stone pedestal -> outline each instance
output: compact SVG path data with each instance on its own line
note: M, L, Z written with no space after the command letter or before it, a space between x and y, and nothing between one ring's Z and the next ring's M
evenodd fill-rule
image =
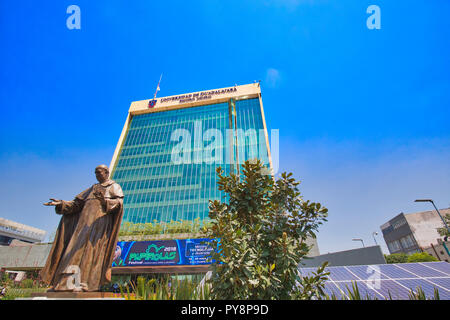
M41 292L39 293L31 293L31 299L36 300L43 300L50 299L54 300L67 299L73 300L74 299L109 299L117 299L122 300L121 293L103 292Z

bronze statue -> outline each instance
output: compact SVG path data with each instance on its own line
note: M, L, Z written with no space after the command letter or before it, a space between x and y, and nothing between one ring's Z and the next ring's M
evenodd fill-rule
M41 274L41 279L52 287L48 291L71 291L75 292L92 291L99 291L101 285L111 281L111 269L113 257L118 237L119 229L123 214L123 193L120 185L109 179L109 170L107 166L101 165L95 168L95 173L98 183L77 195L73 201L64 201L51 198L51 202L43 203L48 206L55 206L56 213L62 215L51 250Z

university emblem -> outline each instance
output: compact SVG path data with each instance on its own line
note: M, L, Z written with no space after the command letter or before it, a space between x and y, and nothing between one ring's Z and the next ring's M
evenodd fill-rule
M153 108L156 104L157 100L155 98L154 100L150 100L148 104L148 108Z

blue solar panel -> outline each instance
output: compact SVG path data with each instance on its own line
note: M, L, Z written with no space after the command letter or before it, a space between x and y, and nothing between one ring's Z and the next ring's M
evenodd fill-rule
M350 295L348 289L352 290L352 282L358 287L361 298L369 297L372 299L409 299L412 292L416 292L418 286L423 290L427 298L434 298L435 288L439 291L439 299L450 300L450 264L446 262L425 262L419 263L391 264L329 267L324 270L330 273L329 278L325 285L325 292L330 296L334 293L338 299L348 299ZM302 276L309 276L318 269L315 268L298 268Z
M402 264L396 265L400 268L406 269L408 271L412 273L421 277L441 277L446 276L446 274L437 270L430 268L425 265L421 265L420 263L410 263L406 264Z
M382 277L380 273L375 270L375 269L370 267L370 266L365 265L363 266L346 266L345 268L355 275L358 278L362 280L367 280L372 278L376 275L378 275Z
M430 278L426 279L442 287L446 288L450 288L450 277L446 277L448 278Z
M437 286L429 281L422 279L407 279L405 280L398 280L398 282L410 289L416 291L418 287L422 289L427 297L433 297L434 295L434 288L438 289L440 296L441 299L449 299L450 295L444 290L438 286Z
M299 270L302 276L306 277L313 276L313 272L317 272L317 268L300 268Z
M342 300L342 299L346 299L346 297L333 282L329 281L328 280L325 284L325 292L330 298L334 295L335 295L337 299Z
M450 263L444 262L429 262L425 264L423 264L430 268L432 268L436 270L438 270L445 273L448 277L450 274Z
M450 300L450 291L448 290L441 290L444 288L449 289L450 287L450 277L446 277L448 278L428 278L427 280L438 286L438 288L441 300L442 299L446 299Z
M330 272L330 280L337 281L354 280L355 278L355 276L344 268L327 268L327 271Z
M388 264L384 265L376 265L379 269L382 274L384 279L389 279L408 278L413 278L418 277L413 274L403 269L399 268L395 265L391 264Z
M360 296L363 299L383 299L383 296L382 296L378 293L370 288L365 282L359 281L355 282L347 281L342 281L344 282L340 282L336 283L343 292L348 296L350 295L350 292L354 292L353 285L357 286Z
M405 300L409 298L409 296L410 290L406 287L403 286L396 281L392 280L384 280L380 281L380 288L376 288L376 291L383 295L386 299L390 299L391 298L395 300Z

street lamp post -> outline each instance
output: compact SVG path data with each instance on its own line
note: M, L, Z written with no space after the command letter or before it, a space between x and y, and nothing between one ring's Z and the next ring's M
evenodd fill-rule
M379 234L377 232L373 232L372 234L376 245L378 245L376 240L375 236Z
M434 203L432 199L416 199L415 202L431 202L434 207L436 210L439 216L443 222L445 227L449 233L450 231L450 229L445 220L442 216L438 209Z
M361 241L363 246L364 247L365 247L364 243L362 239L352 239L352 241Z

